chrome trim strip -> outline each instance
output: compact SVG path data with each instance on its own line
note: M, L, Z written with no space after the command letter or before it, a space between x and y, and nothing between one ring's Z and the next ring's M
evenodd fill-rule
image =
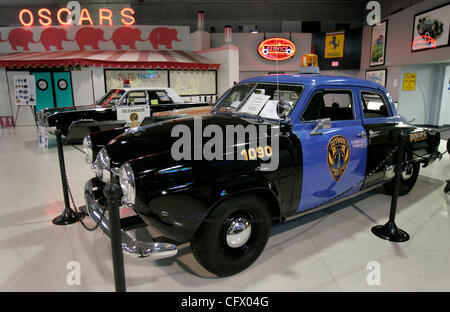
M142 258L143 257L149 257L152 259L160 259L175 256L177 253L177 248L175 245L167 243L147 242L139 241L133 238L121 229L122 247L124 252L134 257ZM85 186L85 198L87 211L95 224L99 223L99 227L110 239L110 224L108 216L106 214L102 214L104 207L100 206L97 202L94 195L92 183L90 179Z

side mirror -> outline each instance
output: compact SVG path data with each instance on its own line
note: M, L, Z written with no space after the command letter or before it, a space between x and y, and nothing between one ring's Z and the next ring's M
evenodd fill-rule
M288 102L284 100L279 100L281 101L278 101L276 109L277 109L277 114L280 119L285 119L283 118L287 117L290 112L291 108L291 106Z
M324 119L320 119L315 121L316 125L314 129L311 131L310 135L320 135L323 133L318 131L318 130L331 128L332 127L331 120L330 118L326 118Z

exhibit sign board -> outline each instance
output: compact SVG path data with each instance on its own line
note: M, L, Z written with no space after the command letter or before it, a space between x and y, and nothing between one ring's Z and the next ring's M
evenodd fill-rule
M82 51L87 50L99 52L117 50L143 51L158 50L180 50L187 51L192 50L190 42L190 33L189 26L164 26L154 25L112 26L99 25L91 26L77 26L61 27L53 26L41 27L37 26L29 27L3 27L0 39L0 50L4 53L23 51L30 52L55 51ZM167 58L161 58L160 61L165 62ZM138 51L135 55L139 55Z
M294 55L296 51L296 47L294 43L290 40L283 38L270 38L261 42L258 46L258 54L262 57L268 60L272 61L276 61L285 60L290 58Z
M13 83L15 102L16 105L25 105L27 106L36 105L35 77L32 75L17 75L13 77Z
M327 58L343 58L344 54L345 31L341 31L339 32L334 32L326 33L325 40L325 53L324 57Z
M412 40L413 40L411 48L412 52L428 49L432 49L441 47L445 47L449 45L450 21L450 2L439 7L415 15L414 18L413 34Z
M127 87L168 87L168 81L169 79L167 70L119 70L114 69L114 70L104 70L105 76L106 86L107 90L120 88Z
M370 54L370 66L384 65L385 61L386 38L387 20L381 23L372 27L371 49Z
M139 105L135 106L131 106L120 108L119 106L117 109L117 120L123 120L127 122L127 124L129 124L133 122L138 122L139 124L143 121L145 117L150 117L150 106L148 105Z
M366 74L365 79L372 81L386 87L386 80L387 70L385 69L381 69L379 70L375 70L367 71Z
M404 75L403 82L403 86L402 90L405 91L414 91L415 89L417 73L405 73Z

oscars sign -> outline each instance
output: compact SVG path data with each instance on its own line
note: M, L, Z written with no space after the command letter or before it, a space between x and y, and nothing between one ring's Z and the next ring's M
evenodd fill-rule
M296 51L296 47L294 43L288 39L280 38L270 38L261 42L258 46L258 54L262 57L268 60L275 61L285 60L290 58L294 55Z

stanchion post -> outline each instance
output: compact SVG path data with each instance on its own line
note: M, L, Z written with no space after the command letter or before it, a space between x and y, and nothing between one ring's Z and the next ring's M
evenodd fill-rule
M65 166L64 155L61 130L57 129L55 134L56 134L59 164L60 169L61 181L63 192L65 208L61 215L53 219L53 224L58 225L67 225L75 223L81 220L85 216L80 216L74 211L70 207L69 196L68 191L67 178Z
M120 196L121 194L119 185L110 182L104 188L103 192L107 200L110 222L110 235L111 241L112 257L114 276L115 288L116 292L126 292L126 287L123 255L122 248L121 231L119 210L120 202Z
M393 195L392 193L390 213L388 222L384 225L380 225L376 226L371 229L374 234L379 237L383 239L395 242L403 242L409 240L410 237L408 233L398 228L395 223L396 210L399 191L400 185L400 180L402 172L402 168L405 150L406 138L405 133L400 129L395 136L395 142L399 143L396 159L395 173Z

